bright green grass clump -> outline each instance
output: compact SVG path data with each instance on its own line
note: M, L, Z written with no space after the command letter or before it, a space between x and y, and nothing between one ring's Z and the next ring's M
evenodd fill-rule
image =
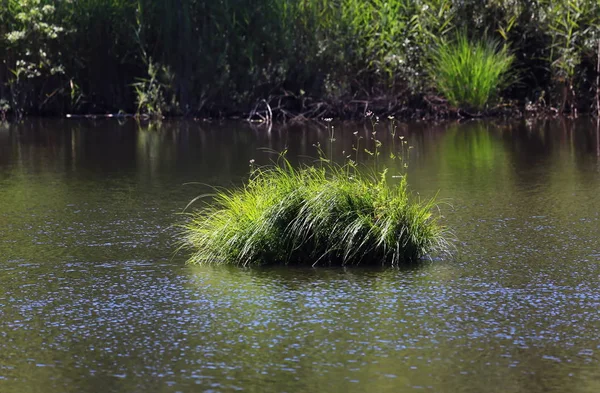
M423 203L410 198L405 177L396 185L387 185L385 171L378 178L356 172L349 166L302 167L296 170L284 159L282 164L255 170L248 184L242 188L218 191L211 203L191 215L191 220L183 227L184 246L194 251L189 261L198 264L232 264L244 266L281 263L333 264L337 265L360 264L397 265L418 259L428 254L449 251L449 244L444 236L445 228L439 225L434 212L435 204L433 200Z
M509 72L514 60L514 56L509 51L505 45L501 47L496 41L489 39L470 41L465 32L457 34L454 40L450 42L444 41L434 50L428 70L436 88L448 101L452 106L479 111L484 109L497 98L499 92L508 86L513 76Z

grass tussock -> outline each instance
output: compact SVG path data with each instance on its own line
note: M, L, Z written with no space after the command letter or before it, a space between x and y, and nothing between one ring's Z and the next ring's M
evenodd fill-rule
M218 190L209 204L193 214L183 229L183 247L193 250L189 262L197 264L234 264L240 266L295 263L349 265L363 264L396 265L416 260L432 253L446 252L451 248L445 236L446 229L439 224L434 199L424 202L416 200L409 193L405 176L395 185L388 184L385 171L378 176L358 173L352 165L337 166L328 163L320 167L307 166L295 169L282 157L280 164L256 169L247 185L233 190Z
M514 77L509 72L515 58L509 51L506 45L501 46L497 41L485 38L473 41L469 40L465 32L457 33L453 41L442 41L433 54L429 68L429 73L436 88L448 101L452 106L479 111L483 110L497 99L500 91L505 88Z

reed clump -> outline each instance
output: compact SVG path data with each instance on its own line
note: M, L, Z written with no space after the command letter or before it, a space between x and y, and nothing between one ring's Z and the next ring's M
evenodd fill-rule
M474 40L470 40L465 32L456 33L453 41L443 40L434 52L428 69L431 78L436 88L448 101L452 106L478 111L482 111L497 99L500 91L508 86L515 78L510 72L514 57L505 45L500 45L498 41L486 38Z
M410 194L405 175L395 184L388 184L386 169L378 173L356 171L356 164L352 162L340 165L322 161L320 165L295 168L281 155L278 164L254 169L247 185L231 190L217 190L211 202L202 209L191 214L191 219L183 226L183 247L193 250L189 262L195 264L232 264L242 266L295 263L317 265L356 265L360 264L397 265L417 260L429 254L446 253L450 250L450 244L446 238L446 228L440 224L434 200L421 201Z

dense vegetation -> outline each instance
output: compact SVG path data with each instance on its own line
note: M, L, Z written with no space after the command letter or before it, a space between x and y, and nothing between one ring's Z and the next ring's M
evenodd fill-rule
M467 27L467 37L496 40L499 49L515 55L510 74L519 82L494 94L505 101L518 98L521 108L530 100L533 106L555 106L559 111L588 110L595 106L597 48L600 37L600 4L595 0L243 0L0 0L0 112L27 113L79 113L131 112L216 115L249 112L264 98L279 117L286 111L316 116L364 111L366 106L399 112L406 108L432 111L449 93L437 85L436 75L431 75L431 63L441 47L452 40L458 27ZM493 100L481 106L499 103Z

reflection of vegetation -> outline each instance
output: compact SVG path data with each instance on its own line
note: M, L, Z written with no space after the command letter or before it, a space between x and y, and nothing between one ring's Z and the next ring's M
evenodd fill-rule
M414 189L429 195L439 190L441 198L451 197L450 204L455 205L458 195L464 193L465 200L459 203L469 203L468 198L469 193L487 193L492 192L497 188L502 188L512 185L513 170L510 164L511 158L509 148L510 144L503 140L504 128L487 122L474 121L464 124L451 123L434 127L422 133L424 140L415 135L410 137L411 143L415 145L412 156L413 160L417 160L417 164L409 168L409 176Z
M399 352L402 356L416 353L415 349L406 348L410 341L423 333L425 324L430 328L435 324L435 315L412 315L412 289L428 283L417 283L426 267L420 266L413 271L357 269L256 268L251 270L190 266L191 279L185 281L200 299L209 299L211 305L221 311L198 315L218 328L208 329L193 339L198 347L219 347L208 357L197 360L203 365L227 364L241 367L231 367L230 375L237 380L244 380L251 369L260 383L244 386L249 391L260 391L264 381L275 378L289 391L320 391L327 385L329 392L344 388L349 366L353 364L360 369L353 372L362 383L377 391L385 391L391 381L396 388L399 379L389 379L383 374L394 374L401 378L427 378L424 374L415 377L396 355L401 345L404 349ZM377 367L369 367L370 362L377 363ZM288 382L290 373L296 377ZM377 324L365 323L366 318ZM400 325L403 333L398 334ZM423 367L428 360L422 360Z
M8 133L0 129L0 254L3 258L32 261L80 258L108 258L123 257L133 251L132 244L126 237L154 237L139 219L144 201L149 199L144 180L150 176L138 181L129 169L138 161L141 174L147 166L154 168L156 162L173 161L168 148L174 149L173 143L162 143L162 149L152 153L154 157L144 154L136 155L135 140L128 141L128 134L134 135L133 129L124 130L114 122L109 133L82 126L82 122L74 121L67 124L63 122L30 121L17 124L8 124ZM106 214L105 203L112 205L112 214ZM160 181L151 170L151 181ZM96 254L98 249L105 249L101 256ZM127 221L130 226L124 230L123 223ZM170 209L179 209L179 204ZM111 152L107 156L107 145Z
M467 170L488 171L500 168L507 163L506 153L501 141L495 138L488 125L482 122L476 122L465 126L453 126L448 130L444 136L443 145L443 160L444 166L448 166L455 175L461 176L461 171Z
M446 132L431 127L411 135L411 187L418 180L454 199L460 228L469 249L458 262L422 264L410 269L217 268L164 262L172 251L170 243L154 236L174 221L171 213L183 206L190 196L172 193L186 178L228 184L244 174L257 145L283 146L275 128L271 138L245 130L198 129L186 134L181 123L163 123L163 129L152 132L130 128L92 129L86 125L75 131L62 122L53 130L11 124L8 132L0 130L0 361L2 393L108 391L146 391L163 392L218 389L263 392L268 385L280 391L386 392L418 390L515 392L560 391L592 392L598 389L595 349L597 345L597 240L600 193L595 148L597 142L587 123L561 129L561 122L548 122L544 144L517 124L512 130L479 123L451 126ZM170 180L148 190L134 176L152 163ZM309 128L305 135L290 133L290 146L302 154L300 141L310 147L318 134ZM354 140L355 125L335 135L347 152ZM497 188L488 197L479 191L491 185ZM125 209L124 192L135 200Z
M177 138L177 131L173 130L163 129L163 122L151 122L138 125L136 135L136 161L141 169L146 169L148 173L154 175L158 173L160 168L172 166L176 162L177 154L176 146L172 141Z

